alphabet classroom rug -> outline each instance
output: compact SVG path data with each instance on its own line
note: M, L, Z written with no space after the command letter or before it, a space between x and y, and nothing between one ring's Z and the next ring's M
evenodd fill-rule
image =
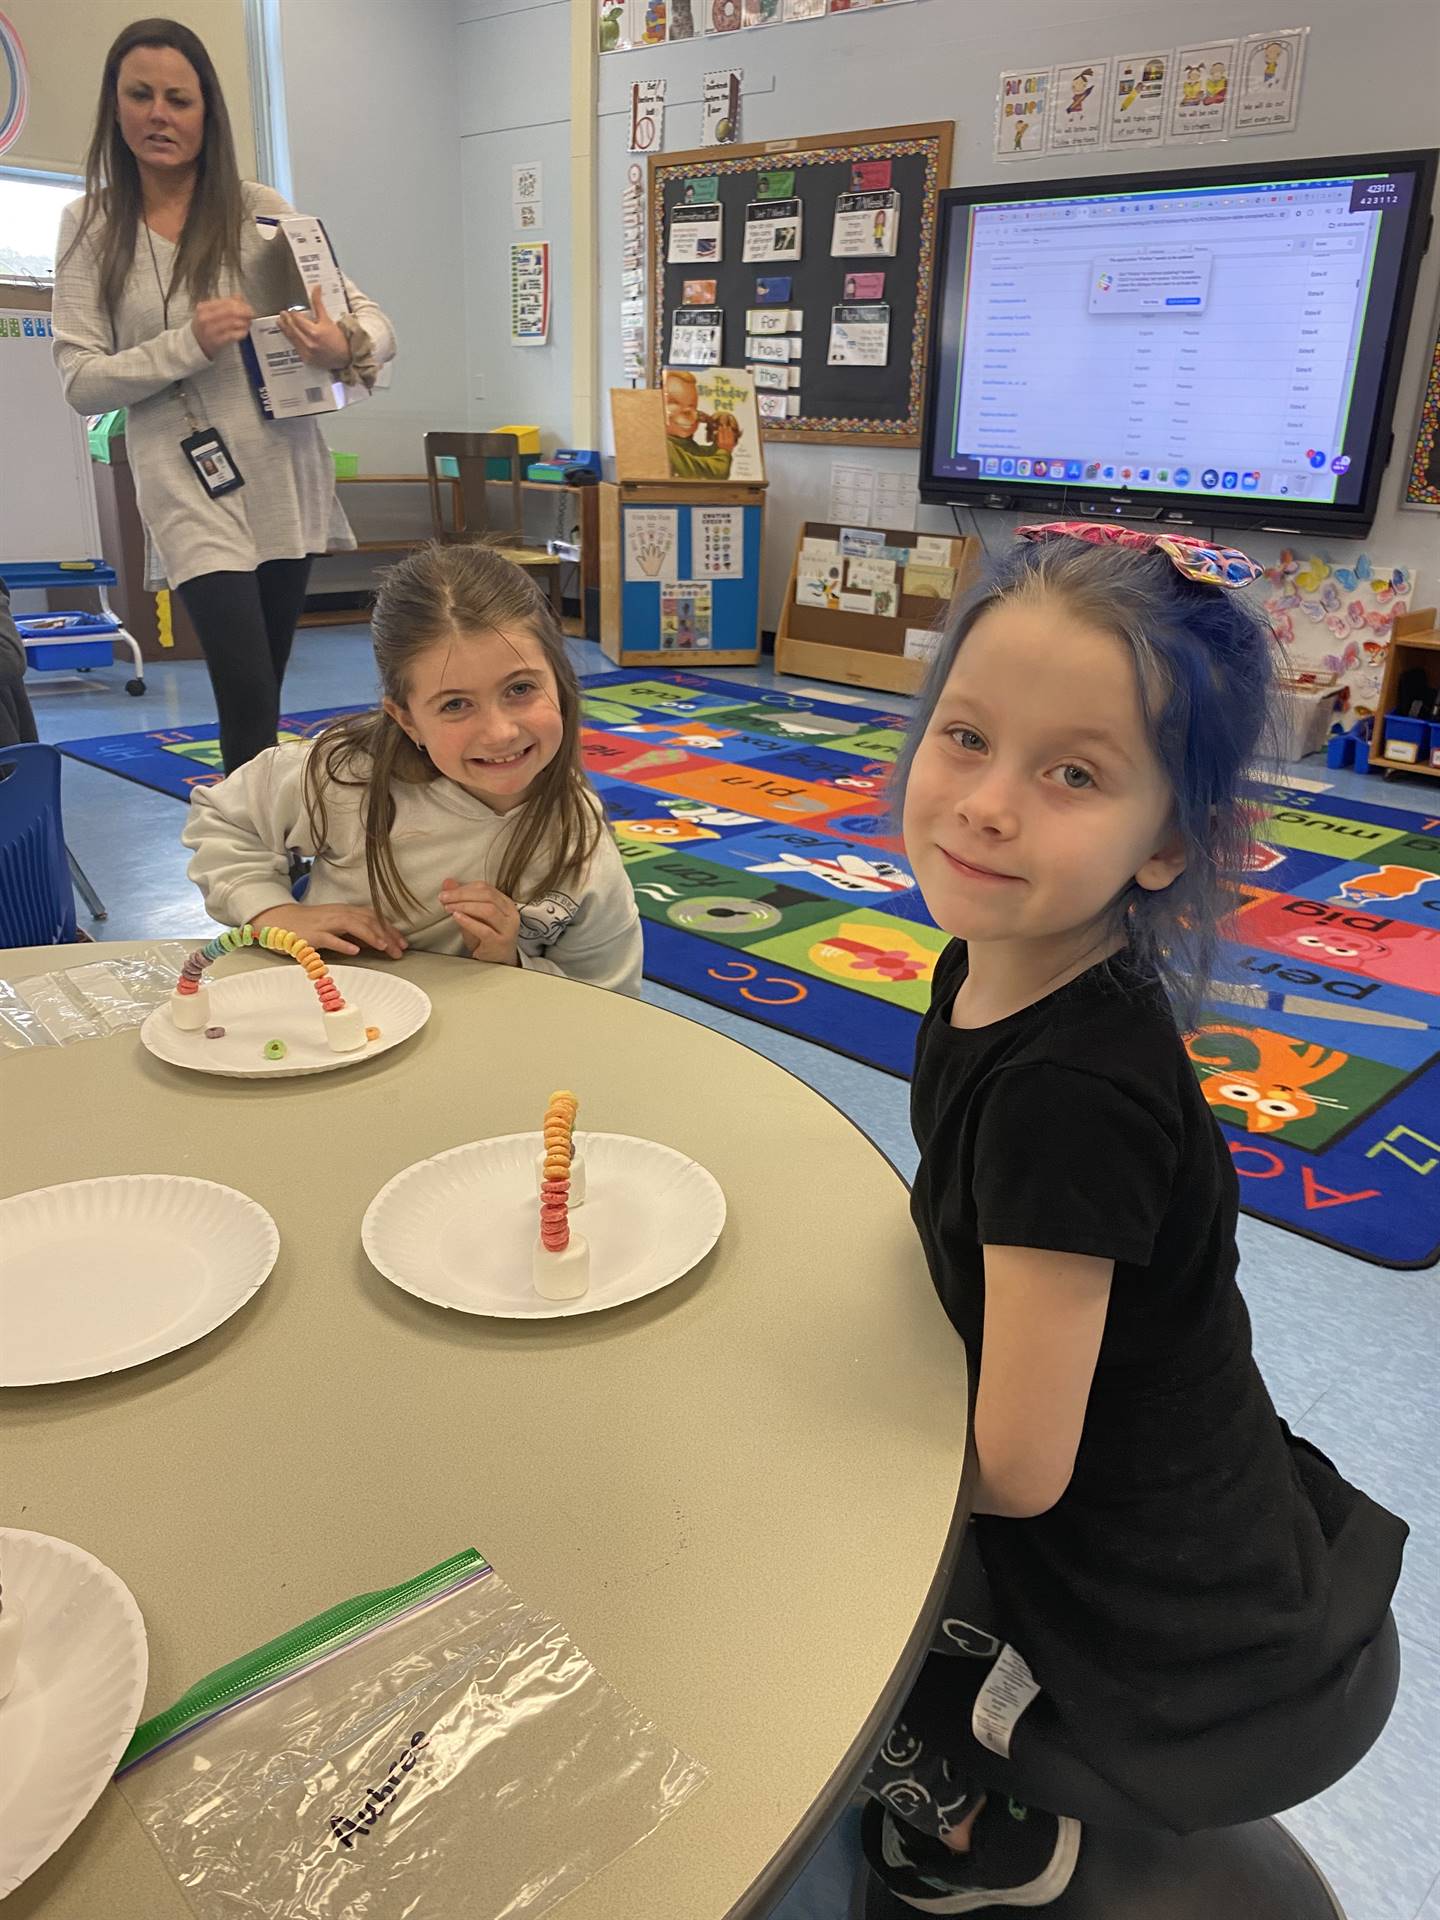
M888 820L885 786L903 739L903 714L689 674L629 672L595 675L584 682L584 758L615 829L645 921L647 975L672 987L906 1077L935 962L947 939L933 926ZM1440 817L1280 787L1265 790L1266 828L1244 907L1232 919L1223 982L1189 1051L1229 1143L1247 1212L1378 1265L1418 1269L1440 1256Z
M75 739L56 743L61 753L186 802L196 787L217 784L224 778L216 722L187 727L176 727ZM366 709L351 706L308 711L280 716L278 737L281 741L312 737L339 716Z

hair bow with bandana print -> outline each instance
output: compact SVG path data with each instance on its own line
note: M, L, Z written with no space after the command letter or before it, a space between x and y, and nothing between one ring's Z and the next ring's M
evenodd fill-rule
M1068 537L1081 539L1096 545L1112 545L1161 551L1183 576L1193 581L1225 588L1245 587L1261 577L1264 569L1242 551L1176 534L1151 532L1115 524L1084 521L1035 524L1017 529L1017 538L1037 542Z

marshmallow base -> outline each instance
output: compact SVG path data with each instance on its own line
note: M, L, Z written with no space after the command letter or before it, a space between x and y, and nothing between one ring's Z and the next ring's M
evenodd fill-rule
M586 1173L584 1156L577 1146L572 1158L570 1172L569 1206L571 1210L584 1203L586 1196ZM543 1150L536 1158L536 1177L537 1193L543 1188L545 1156Z
M556 1301L568 1301L582 1297L590 1287L590 1256L588 1243L583 1236L572 1232L567 1247L559 1252L550 1252L537 1239L533 1259L533 1274L535 1289L544 1298Z
M194 994L182 994L178 989L173 991L170 1000L170 1011L175 1025L182 1031L200 1031L210 1024L208 986L202 983Z
M367 1043L365 1020L362 1010L348 1003L337 1012L326 1012L323 1016L325 1035L329 1049L341 1054L362 1049Z
M24 1614L18 1602L7 1598L0 1616L0 1700L4 1700L12 1689L16 1678L20 1646L24 1635Z

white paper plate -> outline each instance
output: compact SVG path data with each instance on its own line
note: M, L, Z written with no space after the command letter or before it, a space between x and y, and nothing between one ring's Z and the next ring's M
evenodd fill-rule
M149 1666L145 1626L133 1597L118 1577L94 1557L69 1542L31 1531L0 1527L0 1569L6 1605L18 1601L26 1616L15 1684L0 1710L0 1899L7 1895L57 1849L88 1812L111 1776L139 1721Z
M177 1066L224 1075L246 1077L290 1077L352 1066L387 1051L418 1032L430 1018L431 1002L423 990L401 976L373 969L339 966L330 969L344 998L360 1008L368 1025L380 1027L380 1038L351 1053L332 1053L325 1038L320 1007L312 984L297 963L286 963L207 980L212 1025L225 1027L224 1038L208 1041L202 1032L186 1032L175 1026L167 1004L152 1010L140 1028L141 1040L153 1055ZM284 1040L288 1053L277 1062L264 1059L265 1044L274 1039Z
M725 1198L707 1169L665 1145L633 1137L587 1131L576 1135L586 1163L587 1200L572 1212L573 1228L585 1236L591 1253L591 1288L578 1301L553 1302L535 1293L532 1275L533 1250L538 1236L537 1160L543 1136L537 1131L469 1143L413 1165L394 1177L373 1200L364 1217L361 1240L371 1261L386 1278L407 1291L440 1306L488 1316L515 1318L568 1317L603 1310L655 1292L687 1273L713 1246L725 1221Z
M56 1383L115 1372L166 1354L206 1335L237 1311L269 1275L279 1250L277 1225L258 1203L231 1188L200 1179L163 1174L108 1176L41 1189L0 1200L0 1388Z

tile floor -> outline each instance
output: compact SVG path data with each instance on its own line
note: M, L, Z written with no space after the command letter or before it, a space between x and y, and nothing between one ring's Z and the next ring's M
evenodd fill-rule
M1412 1532L1396 1608L1406 1663L1397 1707L1378 1746L1342 1784L1286 1817L1332 1881L1350 1920L1440 1920L1440 1447L1437 1443L1437 1354L1440 1350L1440 1273L1391 1273L1242 1217L1242 1279L1255 1323L1257 1352L1282 1415L1335 1458L1345 1473L1409 1520ZM209 928L185 873L178 802L68 759L63 767L67 838L111 910L96 937L114 939L183 935ZM852 1116L908 1179L915 1160L901 1081L647 982L648 999L731 1034L786 1066ZM199 663L179 662L148 668L150 691L142 700L124 695L121 673L29 678L41 734L46 740L198 722L214 716L206 677ZM375 687L366 631L357 627L302 631L286 686L287 705L296 710L369 700ZM771 1920L842 1920L858 1850L853 1816L835 1827ZM1419 779L1379 783L1325 770L1312 760L1302 771L1343 791L1425 815L1440 811L1440 798ZM595 645L571 642L578 669L586 675L612 670ZM736 677L770 684L769 665Z

